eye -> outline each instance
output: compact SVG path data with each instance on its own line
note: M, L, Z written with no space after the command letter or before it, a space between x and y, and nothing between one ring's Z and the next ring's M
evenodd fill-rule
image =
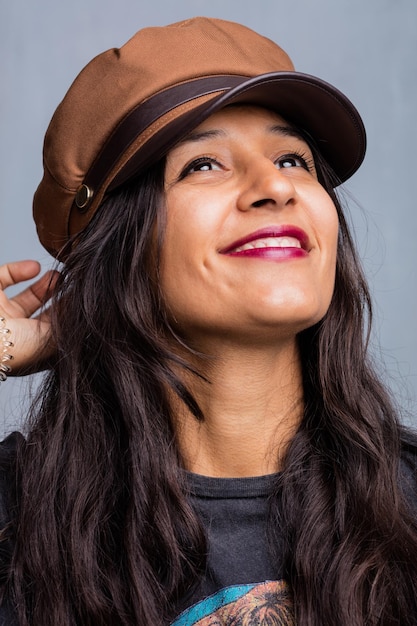
M197 172L207 172L211 171L220 170L221 168L220 164L213 158L204 156L199 158L195 159L185 166L180 175L180 179L181 179L190 174L193 174Z
M312 171L313 167L313 163L308 162L312 160L301 155L293 153L294 154L287 154L280 157L275 161L275 163L279 169L285 169L289 168L300 167L308 171Z

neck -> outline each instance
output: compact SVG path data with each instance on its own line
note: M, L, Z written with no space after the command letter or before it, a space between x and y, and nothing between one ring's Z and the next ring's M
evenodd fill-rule
M179 448L186 470L209 476L237 477L262 475L279 471L285 451L299 424L303 409L300 361L296 344L292 341L271 349L248 347L222 347L221 355L205 360L202 368L200 361L197 369L208 381L189 375L186 383L203 412L204 420L199 421L175 398L173 404Z

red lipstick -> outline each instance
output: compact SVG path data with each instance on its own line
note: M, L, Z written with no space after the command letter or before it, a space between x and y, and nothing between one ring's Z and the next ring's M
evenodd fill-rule
M219 252L229 256L260 258L270 260L286 260L307 257L310 246L307 234L301 229L295 226L282 225L263 228L235 241Z

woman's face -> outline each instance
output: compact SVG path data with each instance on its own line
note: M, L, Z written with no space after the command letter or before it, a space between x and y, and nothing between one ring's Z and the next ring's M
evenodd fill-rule
M160 276L162 292L170 319L184 337L197 342L219 339L246 341L260 341L290 337L319 321L327 311L333 293L339 220L333 202L317 179L311 152L304 140L278 115L262 108L250 106L230 106L211 116L174 148L167 157L165 180L167 221L162 250Z

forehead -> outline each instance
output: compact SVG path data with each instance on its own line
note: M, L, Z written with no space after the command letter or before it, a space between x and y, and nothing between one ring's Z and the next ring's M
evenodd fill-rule
M237 104L233 104L227 106L213 114L206 120L190 132L181 140L180 144L190 141L196 141L205 136L206 131L224 125L242 126L242 128L247 128L248 124L255 123L265 127L266 130L274 131L274 127L277 127L285 132L287 128L289 132L297 130L292 126L279 114L271 110L261 107L253 105ZM219 127L219 129L218 136L223 135Z
M219 143L235 135L241 135L249 137L249 132L253 130L255 134L260 134L266 137L290 137L309 145L303 132L288 122L278 113L269 109L254 105L234 104L228 106L213 114L191 131L171 149L167 156L168 161L180 153L182 148L216 139Z

